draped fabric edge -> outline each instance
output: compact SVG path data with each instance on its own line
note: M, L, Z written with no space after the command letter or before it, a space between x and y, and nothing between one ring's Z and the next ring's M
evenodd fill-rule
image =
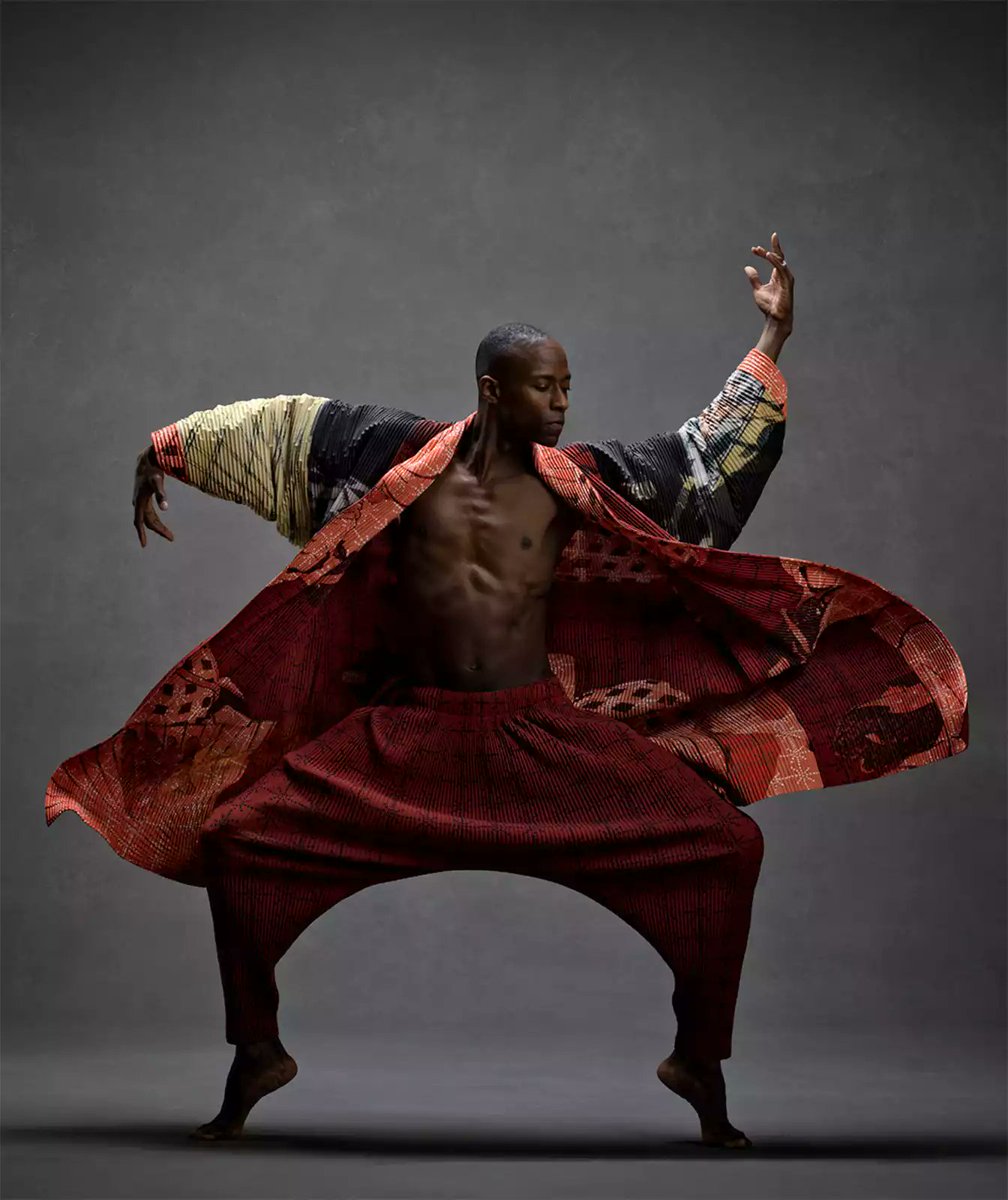
M680 543L561 450L535 445L534 465L545 485L584 517L584 527L564 552L557 576L572 597L605 581L575 562L591 538L637 547L646 566L635 587L670 581L690 616L722 647L743 677L731 695L694 696L679 710L628 701L656 680L613 680L613 687L578 687L577 654L551 648L550 661L576 705L609 712L685 759L738 805L785 792L811 790L895 773L960 753L968 744L967 684L961 662L947 638L920 610L872 580L824 563ZM265 611L272 618L306 589L339 583L356 554L430 486L450 461L472 414L438 432L412 456L392 466L362 498L329 520L264 588L216 633L203 640L159 681L115 735L61 763L48 782L45 799L46 824L73 810L126 860L180 882L204 885L198 853L199 829L218 797L245 784L257 751L269 747L274 761L297 743L298 713L279 711L271 718L242 711L252 685L235 686L214 647L237 645ZM192 662L207 654L216 701L211 720L161 711L156 699L172 679L194 679ZM152 769L179 768L145 792L128 793L123 780L140 747ZM862 654L867 682L840 676ZM828 668L826 682L814 674L804 687L805 672L820 659ZM575 636L578 617L559 615L557 629ZM833 690L838 686L856 703L840 713Z

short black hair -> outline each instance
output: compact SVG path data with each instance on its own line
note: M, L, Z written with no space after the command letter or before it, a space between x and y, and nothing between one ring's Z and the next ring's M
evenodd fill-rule
M476 353L475 372L477 381L482 375L495 375L504 360L519 346L535 344L549 339L550 335L538 328L526 323L515 322L499 326L490 331L482 340Z

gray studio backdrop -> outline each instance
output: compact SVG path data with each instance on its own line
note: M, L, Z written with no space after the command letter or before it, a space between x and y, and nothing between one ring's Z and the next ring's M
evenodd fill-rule
M4 5L4 391L3 1002L7 1046L223 1044L223 1017L206 895L127 865L72 814L44 827L43 787L59 761L113 733L165 669L239 610L295 553L272 527L249 512L168 481L173 542L137 546L130 504L132 467L152 428L222 401L303 391L456 419L474 407L473 351L490 326L516 318L544 325L566 345L574 377L568 437L640 436L698 413L757 339L762 325L743 268L776 229L797 277L795 330L779 361L791 389L785 454L737 548L837 563L887 585L932 616L960 651L971 687L972 747L960 758L867 784L769 799L750 809L768 842L739 1004L735 1056L744 1060L764 1039L909 1036L932 1048L967 1038L999 1044L1004 994L1004 210L1003 9L995 5L209 5ZM652 950L614 916L573 893L525 877L465 871L370 889L315 923L281 964L282 1028L295 1054L326 1032L532 1043L569 1036L599 1047L631 1028L650 1036L655 1062L672 1047L671 977Z

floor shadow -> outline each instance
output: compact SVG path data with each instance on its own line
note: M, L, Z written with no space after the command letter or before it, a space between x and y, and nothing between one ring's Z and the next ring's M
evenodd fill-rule
M766 1159L916 1161L1002 1158L1008 1149L1006 1137L991 1135L976 1136L918 1133L789 1137L764 1135L747 1151L726 1151L704 1147L697 1139L655 1136L552 1135L518 1130L497 1134L460 1128L455 1130L381 1127L373 1132L282 1131L272 1132L249 1130L238 1142L201 1143L188 1140L189 1126L134 1124L4 1125L0 1135L5 1143L67 1144L174 1149L186 1148L198 1153L243 1153L293 1151L298 1153L421 1158L646 1159L702 1157L742 1154Z

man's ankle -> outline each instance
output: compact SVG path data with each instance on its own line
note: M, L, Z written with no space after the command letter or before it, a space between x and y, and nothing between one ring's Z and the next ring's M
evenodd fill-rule
M259 1039L255 1041L244 1041L236 1044L236 1053L244 1057L256 1058L281 1051L282 1047L278 1036L265 1039Z
M693 1054L685 1051L675 1050L673 1054L674 1059L689 1070L704 1073L715 1073L721 1069L721 1060L713 1057Z

